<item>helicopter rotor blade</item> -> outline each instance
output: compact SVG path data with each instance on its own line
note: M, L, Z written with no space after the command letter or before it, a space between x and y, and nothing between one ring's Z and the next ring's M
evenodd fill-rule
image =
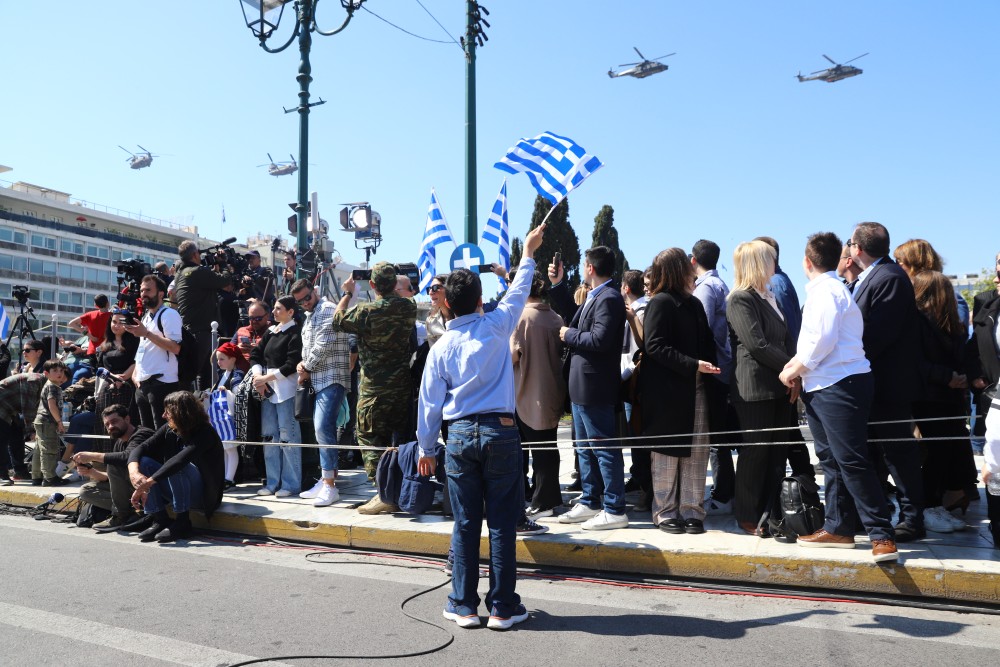
M290 154L291 162L293 164L297 164L295 159L293 155Z
M634 63L632 63L622 64L617 67L625 67L629 66L638 65L642 63L636 62Z
M867 55L869 55L869 53L866 53L859 56L845 62L844 64L847 64L863 57Z
M831 64L835 65L839 64L832 59L828 56L824 54L823 53L823 57L828 60Z
M274 161L272 157L268 152L267 155L269 159L270 163L274 164Z
M639 56L641 58L642 58L645 62L646 58L636 47L633 47L636 52Z
M130 154L130 155L134 155L132 152L119 145L119 149L120 148L124 151Z
M148 154L151 152L147 149L146 149L140 145L137 144L138 147L144 152Z
M676 52L665 55L657 57L652 59L653 60L660 60L671 56L676 55Z
M825 70L820 70L812 72L808 75L810 76L818 74L827 72L830 70L826 69L823 69Z

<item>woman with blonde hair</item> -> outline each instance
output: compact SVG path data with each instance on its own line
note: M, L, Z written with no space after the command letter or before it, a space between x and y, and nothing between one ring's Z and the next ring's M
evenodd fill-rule
M790 389L779 380L779 375L794 353L795 345L774 295L768 289L768 282L775 272L776 254L771 246L760 240L739 244L734 253L735 284L728 298L726 313L734 355L735 369L730 389L730 397L743 431L745 446L740 450L736 472L734 511L738 525L747 534L768 536L767 518L773 526L781 519L777 499L784 472L788 446L769 444L788 441L788 433L777 428L789 425L801 384L796 381Z
M721 373L715 365L715 343L704 309L699 301L693 297L694 273L686 252L677 247L659 252L650 270L650 287L652 294L647 306L643 329L645 349L639 381L639 400L643 416L643 436L649 437L652 445L651 464L653 490L652 515L654 524L667 533L703 534L705 513L703 502L709 447L709 405L701 375Z

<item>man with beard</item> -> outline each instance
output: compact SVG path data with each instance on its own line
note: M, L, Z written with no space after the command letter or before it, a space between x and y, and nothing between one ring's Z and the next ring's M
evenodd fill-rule
M147 275L142 279L140 292L144 313L141 323L125 326L126 330L141 339L135 358L135 368L131 379L136 386L136 397L142 425L154 430L163 425L163 401L167 395L181 388L178 378L178 364L177 357L182 339L182 319L177 311L165 306L163 302L167 288L160 279L153 275Z
M239 328L233 337L231 342L241 350L245 356L249 358L250 353L260 340L270 325L268 313L264 305L258 301L252 301L248 308L248 325Z

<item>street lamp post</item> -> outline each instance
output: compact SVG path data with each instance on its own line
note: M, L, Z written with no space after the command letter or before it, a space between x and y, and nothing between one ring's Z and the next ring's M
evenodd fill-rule
M319 0L296 0L292 3L296 16L295 28L286 42L278 48L270 48L266 42L279 25L286 5L291 0L243 0L241 6L247 26L259 41L261 47L270 54L284 51L298 38L300 60L297 77L299 84L299 103L294 109L284 109L285 113L299 112L299 151L298 192L295 207L297 225L296 238L297 271L299 279L307 276L301 257L308 249L306 222L307 218L309 189L308 184L308 119L311 107L325 103L321 97L318 102L310 103L309 85L312 80L311 74L310 53L312 41L312 32L325 36L332 36L346 28L354 13L365 0L339 0L347 15L340 27L331 31L323 31L317 25L315 13ZM248 16L247 5L255 10Z

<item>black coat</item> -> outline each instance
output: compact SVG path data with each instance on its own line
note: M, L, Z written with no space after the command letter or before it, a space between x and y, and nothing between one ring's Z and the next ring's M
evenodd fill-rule
M642 413L642 436L684 434L676 439L655 438L650 444L677 444L652 450L658 453L681 457L690 456L692 433L694 429L695 395L699 359L715 364L716 356L714 339L701 303L692 296L663 292L653 296L648 303L643 323L644 349L639 378L639 397ZM710 402L706 400L706 410Z
M918 400L925 402L956 404L964 407L968 394L966 390L950 388L948 385L954 374L964 372L965 335L961 333L955 336L949 336L925 315L922 312L918 318L918 327L921 353L920 357L919 368L921 382Z
M995 334L998 318L1000 314L1000 296L995 289L975 295L972 322L973 332L966 349L966 360L967 374L970 381L981 377L988 386L1000 382L1000 352L997 348Z
M852 296L863 314L864 324L863 343L866 356L870 362L875 384L873 403L910 404L919 394L919 354L918 313L911 281L903 269L886 257L854 289Z
M795 343L784 321L767 301L752 290L735 290L729 297L726 314L734 357L735 369L730 387L730 395L734 401L759 401L779 398L787 394L787 388L777 377L795 352Z

